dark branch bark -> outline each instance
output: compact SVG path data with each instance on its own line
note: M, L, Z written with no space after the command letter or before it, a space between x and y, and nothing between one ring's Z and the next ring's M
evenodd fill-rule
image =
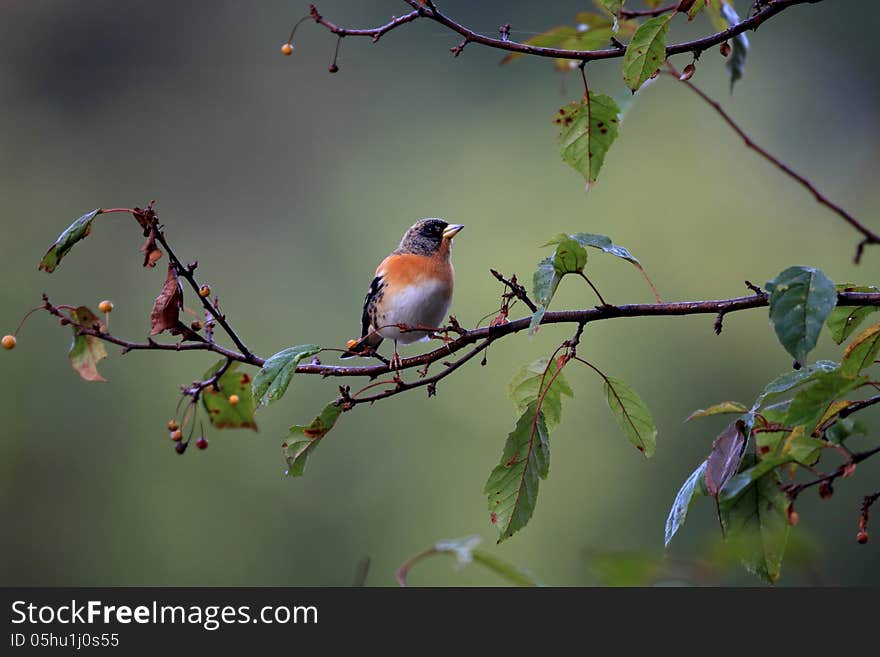
M590 61L623 57L625 50L619 47L592 51L539 47L502 38L489 37L478 33L452 19L440 11L432 1L424 5L418 0L405 0L414 10L377 28L369 29L344 29L324 19L312 4L311 9L318 22L335 34L372 37L374 41L389 31L419 18L435 21L462 36L467 43L476 43L499 50L541 57ZM671 45L666 48L666 57L687 52L698 54L741 33L755 29L767 20L784 10L794 5L820 2L822 0L770 0L763 8L752 16L725 30L699 39Z

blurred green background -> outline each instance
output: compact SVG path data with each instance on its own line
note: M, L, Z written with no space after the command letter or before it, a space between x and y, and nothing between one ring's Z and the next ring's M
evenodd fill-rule
M0 23L0 304L6 333L45 290L56 303L90 304L113 299L112 332L142 340L165 269L142 270L139 231L125 215L106 215L52 277L35 270L40 256L70 220L95 207L129 206L155 199L173 245L214 288L234 325L258 354L309 341L337 346L357 333L362 298L375 266L417 217L440 216L467 227L456 240L454 314L467 326L497 307L499 288L488 267L529 279L546 240L558 231L606 233L640 258L667 300L746 294L743 279L762 283L790 264L817 265L836 281L878 282L880 252L869 250L859 268L851 263L857 235L801 188L748 150L712 111L681 85L661 79L638 94L596 187L585 195L582 180L558 159L552 112L581 93L579 79L555 74L550 61L524 60L499 68L500 54L471 44L457 60L447 50L459 40L436 24L421 21L389 34L378 43L344 39L336 76L327 73L336 39L309 21L298 29L293 58L277 51L307 3L6 0ZM547 327L533 340L522 334L492 345L486 368L474 362L441 384L433 400L415 392L345 415L310 461L304 479L285 479L279 447L288 425L310 420L336 392L335 381L299 376L284 399L259 413L260 432L211 432L208 451L175 455L164 427L176 404L178 386L199 376L215 359L205 354L112 353L101 368L109 384L79 381L66 360L70 332L42 314L30 319L14 352L1 354L0 583L7 585L349 585L361 557L373 559L367 583L389 585L400 562L440 539L478 533L492 553L529 569L548 584L581 585L605 582L595 554L662 556L663 524L678 487L703 457L724 420L682 424L692 410L726 398L749 402L767 380L791 366L761 311L731 315L716 338L710 316L610 321L587 327L580 354L635 386L654 412L660 432L656 457L645 461L618 432L592 372L571 368L568 377L577 392L552 439L551 477L542 484L536 514L526 529L496 548L482 487L516 418L504 387L517 368L554 348L570 328ZM732 97L718 51L705 53L694 81L718 98L756 139L873 227L879 227L880 83L872 64L877 15L865 1L794 7L750 35L752 46L745 76ZM855 545L858 499L880 483L880 463L867 462L825 502L804 494L794 535L800 557L784 565L780 583L879 584L878 547ZM567 21L590 2L444 2L442 9L489 35L508 20L517 39ZM643 280L625 263L595 254L589 265L592 278L612 304L651 300ZM669 551L673 559L708 558L718 529L713 509L700 503ZM407 9L403 3L321 1L322 13L346 27L374 26ZM411 584L497 584L499 580L473 566L456 573L442 557L412 571ZM617 60L590 64L591 87L622 98L626 95ZM583 307L595 303L586 286L566 280L554 307ZM710 33L708 20L676 21L673 38ZM759 583L734 567L722 575L725 583ZM814 357L840 357L825 335Z

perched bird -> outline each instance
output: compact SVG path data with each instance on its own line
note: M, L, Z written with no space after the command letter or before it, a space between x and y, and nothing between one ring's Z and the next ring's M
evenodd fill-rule
M361 339L349 342L348 349L341 357L348 358L358 355L373 354L385 337L395 343L393 363L400 363L396 345L411 343L425 338L442 325L450 306L454 283L454 273L451 261L452 239L464 226L428 217L417 222L406 231L398 247L380 263L365 298L362 317ZM421 330L401 330L405 328L425 329Z

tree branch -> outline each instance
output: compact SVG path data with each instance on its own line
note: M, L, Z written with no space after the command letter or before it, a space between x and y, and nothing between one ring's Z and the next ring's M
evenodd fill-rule
M369 36L375 41L387 32L419 18L424 18L438 23L462 36L467 43L477 43L494 49L541 57L590 61L622 57L626 50L618 47L599 50L573 50L534 46L504 38L495 38L482 35L450 18L439 10L433 1L423 3L419 0L405 0L414 10L377 28L369 29L348 29L342 28L324 19L313 4L309 8L317 22L335 34L343 36ZM754 15L723 31L698 39L671 45L666 48L666 56L690 52L696 55L741 33L755 29L773 16L794 5L820 2L823 0L770 0Z
M575 324L584 325L592 322L626 317L671 316L729 313L768 306L769 297L763 293L728 299L606 306L588 309L549 311L544 314L541 325L562 324ZM432 364L473 345L477 346L437 375L412 383L401 383L393 394L437 382L469 360L493 342L508 335L528 330L531 317L524 317L500 325L467 330L457 326L450 329L459 333L459 337L431 351L401 360L399 371ZM88 326L75 325L82 334L89 335L122 347L125 352L136 350L159 350L178 351L197 350L214 352L232 360L261 367L266 360L253 354L249 356L210 342L184 342L172 344L160 343L150 339L146 342L131 342ZM342 366L322 364L299 364L296 373L335 377L365 377L374 378L393 372L387 363L373 365L355 366ZM841 306L880 306L880 293L839 292L837 304ZM392 395L383 393L372 397L357 399L357 403L376 400ZM63 315L47 301L47 311L58 316Z

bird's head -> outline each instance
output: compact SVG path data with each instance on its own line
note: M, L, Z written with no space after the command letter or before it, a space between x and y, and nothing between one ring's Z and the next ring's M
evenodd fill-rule
M410 253L420 255L433 255L440 251L448 252L453 238L464 226L457 224L450 224L442 219L434 218L427 218L418 221L410 227L404 235L397 250L398 253Z

